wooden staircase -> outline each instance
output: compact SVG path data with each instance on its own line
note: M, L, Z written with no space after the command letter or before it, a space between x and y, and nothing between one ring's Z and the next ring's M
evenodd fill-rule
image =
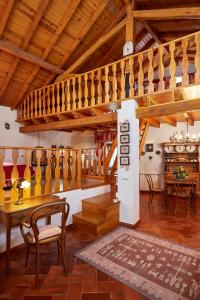
M98 196L93 197L88 199L82 200L82 211L73 215L73 225L79 228L83 231L87 231L92 235L96 237L100 236L108 232L114 228L119 224L119 206L120 202L114 198L114 194L110 193L106 193Z

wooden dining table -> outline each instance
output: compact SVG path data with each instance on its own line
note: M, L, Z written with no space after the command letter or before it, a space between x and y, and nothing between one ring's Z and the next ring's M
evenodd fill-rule
M177 184L183 188L184 188L184 190L194 189L193 192L194 195L196 195L198 182L196 180L187 178L188 179L179 179L179 180L175 178L165 179L164 197L165 206L168 207L168 197L170 194L170 193L168 194L168 188L171 187L172 187L171 191L175 191ZM176 196L175 192L173 195L174 196Z

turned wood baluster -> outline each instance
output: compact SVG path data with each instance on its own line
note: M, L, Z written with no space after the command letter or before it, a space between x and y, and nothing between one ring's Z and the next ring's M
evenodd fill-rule
M30 110L30 103L31 99L30 98L30 93L27 98L27 118L30 118L31 117Z
M50 91L50 87L52 86L48 85L47 88L47 114L50 114L51 112L51 102Z
M189 83L189 78L188 69L189 63L187 54L188 40L187 38L184 38L182 41L183 56L182 61L182 74L183 72L182 79L182 85L188 85Z
M43 112L42 114L42 89L39 89L38 93L39 91L39 116L42 116Z
M140 53L138 56L139 71L138 74L138 96L140 96L144 94L144 88L143 84L144 80L143 65L143 53Z
M33 110L34 112L34 103L33 90L30 95L31 100L30 105L31 103L31 117L35 116L34 115Z
M95 74L93 70L91 73L91 106L94 106L95 104L95 82L94 77L95 79Z
M89 153L88 158L88 175L91 175L91 150L88 150Z
M78 151L77 149L77 180L79 184L81 181L81 152L82 152L80 148Z
M77 166L76 151L74 150L72 150L72 179L73 181L76 177Z
M161 45L158 49L159 61L159 66L158 71L159 77L160 81L159 79L158 90L160 91L165 89L164 78L164 68L163 59L164 49Z
M51 85L52 95L52 113L55 114L55 85L53 84Z
M116 73L116 69L117 65L115 64L112 65L113 77L113 99L111 100L116 101L117 99L117 82Z
M69 152L68 150L64 150L64 155L63 170L63 190L65 191L67 190L68 182L67 183L68 179L68 174L69 176L68 172L69 168L68 164Z
M121 87L121 100L125 98L125 62L123 59L120 64L121 72L121 83L120 81Z
M109 89L110 91L109 82L109 66L106 66L105 69L105 103L108 103L109 101Z
M153 93L154 91L154 87L153 80L154 76L153 61L153 50L151 47L148 51L149 69L148 67L148 82L149 80L148 89L148 93Z
M68 112L71 108L70 102L71 98L70 93L70 79L68 79L67 81L66 92L66 96L67 106L67 110Z
M55 192L58 192L59 190L60 184L59 186L60 172L60 152L61 151L57 150L55 156L56 156L56 160L55 175Z
M45 171L45 180L46 178L45 187L45 194L49 194L51 191L51 164L52 152L51 150L47 150L46 153L47 165Z
M61 87L62 89L62 94L61 99L62 103L61 110L63 113L65 110L65 81L62 81Z
M194 61L196 70L195 75L195 83L199 83L200 81L200 34L198 31L196 34L195 32L195 36L196 52Z
M84 103L84 107L88 107L88 76L87 72L84 76L84 83L85 81L84 89L85 99Z
M57 109L56 110L58 114L60 111L60 90L59 92L60 88L60 82L57 83L55 88L57 92L56 103L57 104L56 107Z
M41 177L42 173L40 163L42 155L42 151L40 150L35 150L36 152L36 158L37 164L35 172L35 185L34 192L35 196L37 196L41 195Z
M82 76L79 76L78 79L78 108L82 108Z
M96 154L96 150L94 150L94 154L93 163L93 176L96 176L97 174L97 163Z
M135 95L134 82L134 74L133 70L134 62L134 58L131 56L128 61L129 63L129 86L130 84L129 97L131 98Z
M47 100L46 95L46 88L45 86L42 90L42 97L43 111L43 115L46 115L46 98Z
M170 56L169 73L170 71L170 87L168 88L175 88L176 86L176 81L175 74L176 68L176 64L174 56L175 48L175 44L174 42L170 42L169 46Z
M25 98L25 100L23 102L24 109L23 110L23 118L26 119L27 115L27 98Z
M0 204L3 203L4 203L5 197L5 190L4 192L3 188L5 184L5 172L3 166L3 164L5 156L5 151L4 149L0 149Z
M16 187L18 182L19 175L17 167L17 161L19 156L19 152L18 149L12 149L13 168L11 174L11 181L13 188L12 186L11 193L11 200L17 200L18 198L18 192Z
M98 176L101 176L102 174L102 159L101 161L102 157L102 149L99 149L98 164Z
M101 69L98 69L98 75L97 73L98 79L98 84L97 89L98 97L98 101L97 99L98 103L96 104L101 104L102 102L102 90L101 75Z
M38 113L37 112L38 107L36 106L38 105L37 102L38 101L37 96L37 90L33 91L34 100L35 108L34 112L34 116L37 117Z
M76 109L76 99L77 101L76 92L76 77L73 77L72 80L72 90L73 88L72 96L73 102L72 109Z
M84 153L84 175L87 175L87 158L86 160L87 156L87 150L85 150Z
M31 155L30 150L24 150L25 152L25 156L24 154L25 158L26 166L24 172L24 179L31 183L31 174L30 165ZM31 186L29 187L24 189L23 194L24 198L29 198L31 194Z

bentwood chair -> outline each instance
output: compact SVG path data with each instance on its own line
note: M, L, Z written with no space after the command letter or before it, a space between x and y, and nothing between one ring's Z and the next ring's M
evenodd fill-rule
M161 204L163 208L164 206L164 189L160 188L155 188L153 184L153 180L151 175L149 174L145 174L145 177L148 184L149 190L149 201L148 206L149 208L153 206L153 199L156 194L159 194L160 196Z
M196 182L193 180L187 180L187 182L181 181L176 181L171 189L171 195L169 195L173 198L174 210L174 214L176 215L177 210L180 203L184 201L185 203L185 209L187 214L192 211L193 212L195 212L196 208Z
M41 246L47 243L57 242L57 246L59 258L61 257L62 262L65 274L67 274L67 269L65 263L64 257L65 253L65 242L66 222L68 217L69 211L69 204L65 202L61 201L49 203L40 206L33 211L30 217L30 223L21 223L20 226L21 233L27 246L27 249L25 266L27 266L30 252L36 253L36 277L35 282L36 288L39 284L39 278L40 260ZM51 215L52 216L57 214L61 214L61 225L56 225L50 224L42 226L39 226L38 223L39 220L45 218L51 219ZM26 234L24 230L24 227L30 229Z

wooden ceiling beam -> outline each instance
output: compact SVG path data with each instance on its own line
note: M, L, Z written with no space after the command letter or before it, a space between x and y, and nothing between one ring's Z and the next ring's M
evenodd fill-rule
M200 19L200 7L180 7L176 8L159 9L139 10L133 10L133 17L137 19L155 20L162 19Z
M64 78L65 76L65 74L69 74L72 73L82 64L99 48L106 42L115 35L125 26L126 22L126 20L124 19L117 25L107 33L99 38L95 44L91 47L77 60L61 75L63 76L59 76L58 80L60 80Z
M6 3L6 5L3 11L3 13L1 17L0 24L0 35L2 35L8 19L11 12L13 6L15 2L14 0L7 0Z
M143 107L139 108L136 109L136 115L138 119L147 118L161 116L171 115L181 113L193 111L198 110L200 110L200 98L196 98L198 99L185 100L169 103L159 104L147 107Z
M82 0L74 0L70 2L70 3L67 7L60 22L57 27L56 31L52 36L47 46L41 56L42 59L46 59L53 48L53 47L57 41L69 21L77 8L81 1ZM35 67L25 83L21 91L18 96L18 99L22 99L24 95L29 87L30 83L31 83L38 72L40 68L37 66L35 66Z
M96 108L91 108L90 111L91 115L93 116L97 115L96 116L104 114L105 112Z
M22 133L34 132L41 131L45 131L57 129L65 129L78 128L83 126L103 124L108 123L112 123L117 121L117 113L113 113L111 114L107 114L99 116L94 116L77 119L68 120L52 122L44 124L33 125L21 127L20 126L19 131Z
M4 51L15 56L19 58L27 61L33 64L37 65L37 68L40 67L52 72L54 72L58 74L62 74L64 70L46 61L35 55L25 51L19 48L11 42L0 39L0 50Z
M158 120L151 118L145 118L145 121L150 125L157 128L160 128L160 122Z
M172 126L175 127L177 126L176 120L174 118L167 116L163 116L162 119L165 123L167 123Z
M190 113L186 112L188 113L183 113L183 115L186 121L188 121L188 123L190 126L194 126L194 120Z
M30 41L33 36L40 21L42 17L45 12L50 1L51 0L42 0L37 12L34 17L24 38L21 44L21 49L24 50L26 49ZM16 58L16 56L13 61L10 69L3 86L0 91L0 99L2 98L5 91L16 69L20 60L20 58Z

